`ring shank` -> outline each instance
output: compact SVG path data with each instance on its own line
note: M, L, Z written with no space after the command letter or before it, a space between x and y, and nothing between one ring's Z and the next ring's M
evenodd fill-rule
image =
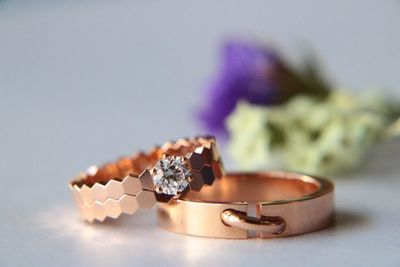
M189 192L184 199L177 199L168 204L160 205L158 215L160 227L173 232L206 237L227 238L247 238L253 235L250 230L226 225L221 219L221 214L227 210L234 210L240 212L244 212L253 217L271 216L283 218L286 225L285 230L277 235L269 232L263 232L255 229L257 237L272 237L296 235L321 229L332 222L333 214L333 184L323 179L294 173L278 172L265 172L261 173L229 173L214 183L212 187L205 188L200 192Z
M298 198L314 193L319 189L320 184L317 180L311 179L307 176L304 176L307 181L306 183L298 174L285 173L284 176L272 173L254 173L250 174L242 173L229 174L229 177L225 177L212 187L206 188L199 192L191 192L184 198L191 201L210 202L260 202L261 200L264 202L287 200Z
M185 157L189 161L191 174L193 176L187 189L200 190L204 184L211 184L217 178L221 177L223 174L222 164L216 146L216 142L214 136L198 136L190 139L186 138L171 142L168 142L161 147L156 147L145 153L141 152L128 157L121 158L115 162L108 163L99 167L95 166L90 167L86 172L81 174L68 184L82 219L91 222L95 220L102 221L108 217L116 219L122 214L134 214L138 208L150 208L154 206L157 201L169 201L163 195L155 192L155 186L150 171L153 166L166 155ZM174 196L167 196L171 198Z

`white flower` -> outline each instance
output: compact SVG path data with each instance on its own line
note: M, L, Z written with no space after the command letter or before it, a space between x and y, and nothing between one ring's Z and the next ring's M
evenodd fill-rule
M230 142L229 149L234 159L239 163L241 168L246 169L250 169L264 166L270 157L271 147L271 133L267 131L265 126L268 120L266 109L260 107L252 106L243 102L237 105L237 107L231 116L227 119L227 126L230 133Z
M372 94L364 94L360 96L351 95L342 91L333 91L329 97L322 101L306 96L297 96L284 105L273 107L260 107L242 103L237 108L228 120L228 128L230 132L230 150L233 156L244 169L257 169L268 166L271 160L271 154L278 151L288 169L316 174L324 174L342 172L357 167L362 161L366 153L377 140L387 127L389 123L389 107L382 98L369 96Z

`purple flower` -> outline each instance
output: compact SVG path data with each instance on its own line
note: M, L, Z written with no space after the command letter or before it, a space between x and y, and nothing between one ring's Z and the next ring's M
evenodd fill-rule
M258 105L268 105L279 104L285 101L295 94L301 92L310 91L304 80L289 69L281 59L277 52L269 48L251 42L234 40L226 42L222 49L221 58L222 63L215 78L205 92L205 104L199 112L200 123L209 131L214 134L222 136L226 136L227 132L225 125L225 119L235 108L237 103L241 100Z
M218 75L206 92L206 96L207 102L200 112L200 120L209 131L215 134L226 134L225 121L226 117L233 111L238 101L243 100L259 105L272 104L276 103L279 99L279 88L274 73L281 61L276 52L267 48L248 42L242 41L230 41L225 44L222 50L222 63Z

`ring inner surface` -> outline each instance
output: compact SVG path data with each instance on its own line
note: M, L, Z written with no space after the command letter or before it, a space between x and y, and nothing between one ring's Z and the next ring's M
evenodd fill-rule
M318 191L321 186L317 180L309 176L291 173L272 173L241 174L229 173L220 179L216 179L213 185L204 187L200 192L190 191L183 199L191 201L212 202L265 202L289 200L303 197Z

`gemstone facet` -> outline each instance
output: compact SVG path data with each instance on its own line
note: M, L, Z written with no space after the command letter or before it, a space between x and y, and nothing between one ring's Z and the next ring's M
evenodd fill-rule
M184 157L174 156L170 156L166 155L168 156L163 156L151 170L150 172L153 178L154 183L156 192L169 195L176 195L184 190L188 187L190 179L190 174L188 162Z

